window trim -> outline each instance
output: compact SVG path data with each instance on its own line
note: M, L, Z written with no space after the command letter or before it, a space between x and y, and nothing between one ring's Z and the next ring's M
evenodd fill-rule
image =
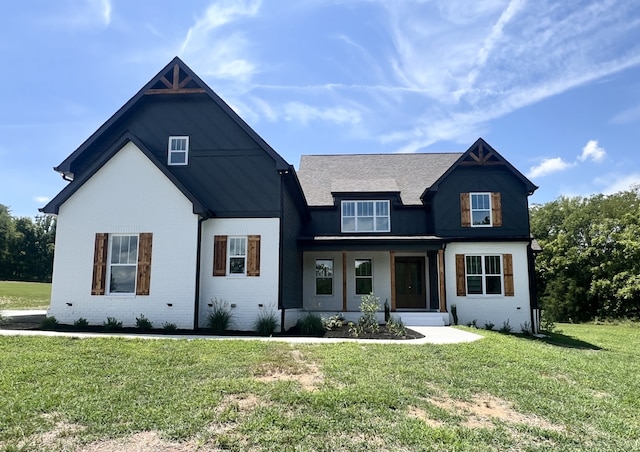
M366 200L345 200L341 201L340 211L341 227L341 233L370 233L391 232L391 208L389 200L371 199ZM358 205L363 203L373 203L373 216L358 216ZM373 230L360 230L358 226L360 218L373 218ZM386 205L387 215L377 215L377 203L382 203ZM387 218L387 229L377 229L377 220L380 218ZM354 220L354 230L345 230L345 218ZM345 216L344 211L346 204L353 204L353 209L354 215Z
M324 296L334 296L334 259L330 258L315 258L315 295L323 297ZM318 264L323 261L330 262L330 268L331 274L328 276L319 277L318 272ZM330 280L331 284L330 285L330 293L318 293L318 280Z
M227 236L227 260L226 264L227 268L227 276L236 277L240 277L247 276L248 254L248 240L247 236ZM244 254L232 254L231 250L232 242L239 240L244 241ZM232 272L231 261L233 258L237 259L241 258L244 259L243 272Z
M456 295L459 297L482 298L515 297L515 292L514 279L513 254L509 253L471 253L467 254L455 254ZM472 294L468 293L467 271L466 258L469 256L478 256L482 257L483 272L481 276L483 277L483 294ZM501 294L486 294L486 273L484 256L494 256L500 258L501 271L500 275L501 279L500 286L501 290Z
M129 296L136 295L137 291L138 260L140 251L140 235L135 233L116 233L114 234L109 234L108 240L106 278L106 295L113 296ZM127 263L125 264L112 262L113 254L112 255L113 247L113 242L116 237L128 237L130 242L130 237L136 237L136 253L134 263ZM112 279L113 267L134 267L134 281L133 290L129 292L116 292L112 291Z
M374 273L373 266L373 258L354 258L354 292L356 296L368 295L372 292L374 292L374 284L373 277ZM357 276L357 267L356 263L359 261L368 261L370 264L370 275L362 276ZM358 293L358 279L371 279L371 291L367 293Z
M493 197L491 192L470 192L469 197L470 226L476 228L489 227L493 227ZM473 197L476 196L481 196L479 195L487 197L489 204L488 208L478 209L473 209ZM474 212L481 212L488 211L489 224L474 224L473 220L474 216Z
M168 143L167 164L171 166L184 166L189 164L189 136L169 136ZM176 150L172 149L172 144L179 140L185 140L185 150ZM172 156L175 154L182 154L183 152L185 157L183 162L178 163L172 162Z

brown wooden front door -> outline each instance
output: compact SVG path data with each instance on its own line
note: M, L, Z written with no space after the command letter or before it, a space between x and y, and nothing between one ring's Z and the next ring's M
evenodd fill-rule
M396 309L426 309L425 267L425 257L401 257L399 256L395 258L395 281Z

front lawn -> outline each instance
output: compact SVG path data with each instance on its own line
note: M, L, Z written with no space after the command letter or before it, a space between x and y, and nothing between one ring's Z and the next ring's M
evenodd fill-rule
M0 337L0 450L74 450L84 448L96 450L131 450L143 446L155 449L188 450L353 450L640 450L640 328L636 325L559 325L560 333L545 341L478 330L486 339L460 345L389 345L354 343L303 345L259 341L86 339L19 337Z
M0 281L0 310L23 309L46 309L49 307L51 294L51 283Z

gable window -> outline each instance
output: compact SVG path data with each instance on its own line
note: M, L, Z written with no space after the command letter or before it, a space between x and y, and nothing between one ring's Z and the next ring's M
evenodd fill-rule
M95 239L94 258L91 295L97 295L114 294L149 295L150 287L151 253L152 249L152 233L128 234L115 234L97 233Z
M224 235L215 235L214 240L213 276L224 276L233 275L260 276L260 235L254 235L231 237Z
M383 201L342 201L342 205L341 228L342 232L390 232L389 200Z
M499 192L487 193L460 193L461 223L461 227L498 227L502 226L502 218L501 195Z
M189 136L169 136L168 153L168 165L188 165Z
M456 276L457 296L476 295L502 295L504 286L504 296L514 296L513 280L512 254L496 255L466 255L458 254L456 257Z
M355 259L355 289L356 295L367 295L373 292L372 275L372 259Z
M316 267L316 295L332 295L333 283L333 259L317 259L315 269Z

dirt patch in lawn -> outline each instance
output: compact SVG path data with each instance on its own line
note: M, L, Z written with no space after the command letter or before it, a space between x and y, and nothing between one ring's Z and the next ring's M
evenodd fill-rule
M476 396L470 401L465 401L450 399L437 398L427 399L428 402L448 412L464 417L465 421L461 424L468 428L493 428L495 420L511 424L522 424L528 426L556 432L561 432L565 430L564 426L555 424L543 418L534 415L521 413L515 410L509 402L494 396L486 394L481 394Z
M324 376L316 362L307 360L299 350L292 350L288 353L288 357L280 358L277 363L265 363L258 368L255 379L262 382L293 381L298 383L306 391L317 391L319 387L324 381Z

